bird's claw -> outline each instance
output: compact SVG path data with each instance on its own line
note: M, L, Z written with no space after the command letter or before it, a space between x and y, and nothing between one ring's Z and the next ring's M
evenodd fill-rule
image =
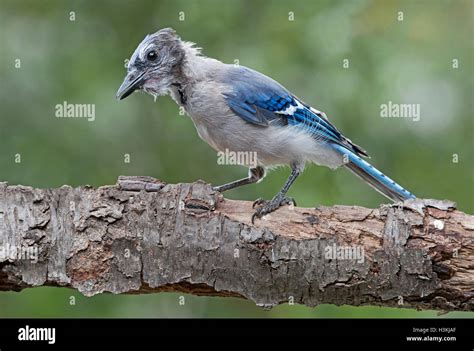
M265 215L275 211L280 207L286 205L292 205L296 206L296 203L294 199L290 197L284 197L280 198L275 198L271 200L267 201L260 198L254 201L253 208L258 207L252 216L252 223L253 225L256 218L260 219Z
M260 198L256 199L253 203L252 208L254 209L257 207L255 206L260 206L264 204L267 201L262 198Z

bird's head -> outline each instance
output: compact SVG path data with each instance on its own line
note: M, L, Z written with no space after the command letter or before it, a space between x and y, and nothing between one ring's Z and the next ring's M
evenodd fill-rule
M184 51L182 41L173 29L169 28L165 28L153 34L147 35L143 41L139 44L128 63L126 76L116 95L119 100L124 99L136 90L142 90L154 96L165 95L171 86L176 80L180 70L179 69L184 57Z

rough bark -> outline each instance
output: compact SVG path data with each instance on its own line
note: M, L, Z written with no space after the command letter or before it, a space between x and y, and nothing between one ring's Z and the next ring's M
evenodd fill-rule
M19 290L29 287L49 285L72 287L88 297L102 292L123 293L141 293L165 291L178 291L200 295L234 296L249 299L264 307L290 302L313 306L324 303L335 304L396 306L438 310L474 310L474 216L459 212L451 201L413 200L397 205L384 205L377 209L349 206L307 208L285 207L251 224L252 202L225 199L207 184L199 181L191 184L167 184L149 177L120 177L117 184L96 189L86 186L75 188L65 186L55 189L37 189L0 183L0 246L4 251L0 258L0 290ZM352 259L346 255L363 249L364 255ZM17 254L32 249L27 259ZM32 259L34 250L38 253L37 259ZM12 254L13 248L17 249L16 256Z

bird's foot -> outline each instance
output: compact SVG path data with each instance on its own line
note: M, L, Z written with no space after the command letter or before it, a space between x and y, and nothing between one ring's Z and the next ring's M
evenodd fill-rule
M265 200L260 198L254 201L253 208L257 208L255 212L252 216L252 222L253 224L256 218L260 219L265 215L275 211L280 207L286 205L292 205L296 206L296 203L294 199L290 197L277 196L270 200Z

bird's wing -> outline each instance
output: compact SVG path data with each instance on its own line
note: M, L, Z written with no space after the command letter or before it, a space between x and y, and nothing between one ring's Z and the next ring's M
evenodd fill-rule
M302 128L309 133L316 139L340 145L363 156L367 156L366 152L341 134L337 129L327 118L325 114L307 105L274 80L260 73L245 67L234 67L225 73L225 84L231 88L223 94L230 109L237 115L248 122L265 128L271 124L294 125Z

